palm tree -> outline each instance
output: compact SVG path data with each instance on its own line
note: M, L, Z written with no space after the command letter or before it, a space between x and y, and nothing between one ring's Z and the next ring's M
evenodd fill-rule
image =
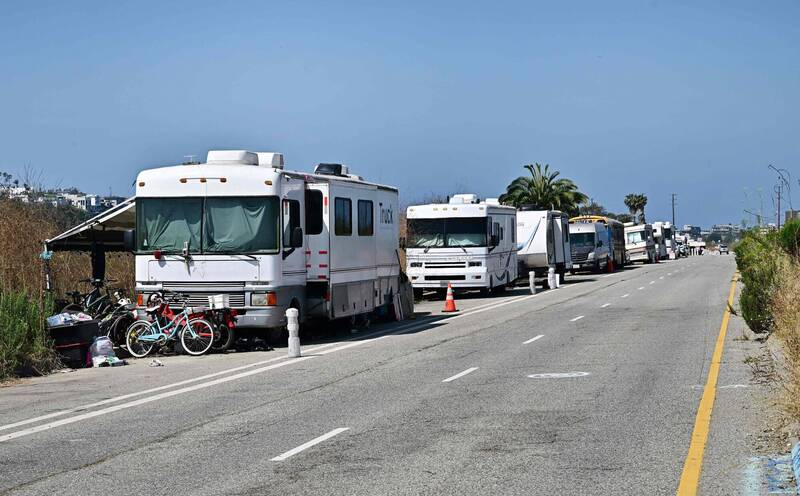
M587 196L579 191L574 182L568 179L558 178L560 171L550 171L549 164L543 166L538 163L534 165L524 165L531 177L521 176L512 181L507 188L506 193L500 196L499 201L503 204L510 205L518 208L524 205L530 205L536 208L560 210L572 215L578 213L578 205L588 200Z
M646 195L642 194L627 194L624 200L625 205L627 206L632 216L636 219L637 212L639 215L639 223L645 223L645 215L644 210L648 200Z

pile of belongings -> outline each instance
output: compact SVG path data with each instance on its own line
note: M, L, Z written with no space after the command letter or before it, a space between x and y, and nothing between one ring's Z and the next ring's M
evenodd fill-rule
M72 313L68 313L60 313L47 318L47 326L52 327L73 324L73 323L92 320L91 316L82 312Z
M127 365L127 362L118 358L114 353L112 341L106 336L97 336L94 340L89 349L87 359L87 365L91 362L92 367L103 367Z

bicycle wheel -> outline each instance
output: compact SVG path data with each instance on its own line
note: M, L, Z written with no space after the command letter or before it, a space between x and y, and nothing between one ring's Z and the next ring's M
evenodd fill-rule
M214 330L212 325L207 321L203 319L194 319L189 321L187 325L183 326L180 332L180 341L183 348L188 354L196 356L204 354L210 349L214 339Z
M142 358L148 355L152 350L154 346L154 342L150 341L143 341L139 339L144 336L156 335L156 333L151 324L146 321L136 321L127 328L126 335L126 343L128 351L131 355L138 358Z
M217 324L215 331L215 337L211 349L215 352L223 352L229 349L233 343L234 339L234 330L229 328L225 323Z

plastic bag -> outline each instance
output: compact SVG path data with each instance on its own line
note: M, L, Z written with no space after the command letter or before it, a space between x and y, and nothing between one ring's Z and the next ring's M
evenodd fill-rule
M89 355L93 366L96 367L105 362L107 362L109 357L113 357L116 358L114 353L112 341L106 336L97 336L89 348Z

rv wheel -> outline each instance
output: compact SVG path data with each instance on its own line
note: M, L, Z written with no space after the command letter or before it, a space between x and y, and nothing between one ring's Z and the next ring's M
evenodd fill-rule
M421 288L414 288L413 291L414 301L418 301L423 299L423 289Z

